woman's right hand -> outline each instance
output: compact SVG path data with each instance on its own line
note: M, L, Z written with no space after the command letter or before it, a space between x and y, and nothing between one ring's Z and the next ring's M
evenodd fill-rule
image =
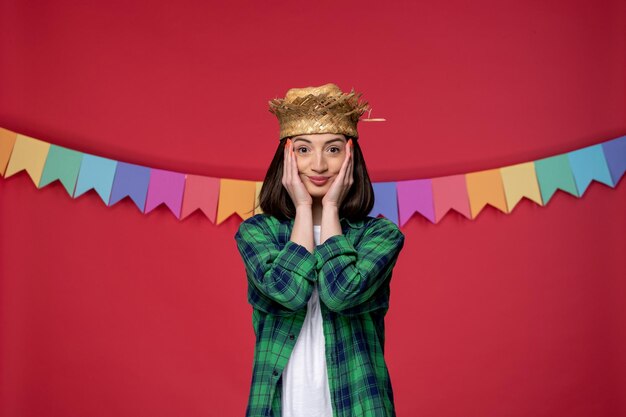
M297 207L303 205L312 205L312 198L299 176L297 165L296 157L293 151L293 145L290 138L286 142L284 149L284 161L282 183L287 190L296 208Z

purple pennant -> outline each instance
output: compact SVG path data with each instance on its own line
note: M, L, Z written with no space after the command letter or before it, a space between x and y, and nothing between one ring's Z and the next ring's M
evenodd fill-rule
M614 188L626 170L626 135L618 138L602 143L603 150L613 183Z
M166 204L176 217L180 219L180 215L185 184L185 174L176 172L156 169L151 169L150 183L146 203L145 213L148 213L162 203Z
M383 214L388 220L393 221L397 226L398 222L398 209L396 187L396 182L384 182L380 183L372 183L375 196L375 203L373 208L369 215L376 218L379 214Z
M122 162L118 162L113 183L109 205L113 205L127 196L131 198L139 209L144 212L146 198L148 187L150 180L150 168L133 164Z
M399 208L400 226L403 226L416 211L421 214L433 223L435 223L435 219L433 198L432 183L431 179L417 179L419 180L398 181L397 186L398 204Z

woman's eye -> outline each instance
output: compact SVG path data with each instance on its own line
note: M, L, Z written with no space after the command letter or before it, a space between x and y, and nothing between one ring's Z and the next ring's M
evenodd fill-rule
M303 153L299 151L306 150L306 148L305 147L301 147L296 150L301 153Z
M337 147L332 147L329 149L333 150L333 149L337 151L335 152L331 152L333 153L337 153L341 151L341 149Z

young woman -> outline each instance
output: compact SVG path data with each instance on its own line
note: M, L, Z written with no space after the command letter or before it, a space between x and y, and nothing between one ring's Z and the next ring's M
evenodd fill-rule
M277 115L281 128L279 145L265 178L259 197L259 204L263 213L254 215L241 223L235 237L245 267L248 284L247 298L253 309L252 318L256 339L252 379L246 416L301 417L385 417L396 416L391 381L383 354L385 338L384 317L389 307L390 283L393 268L404 243L404 236L392 221L368 216L374 204L373 190L358 142L357 122L367 107L354 92L344 93L333 83L324 86L290 89L285 98L270 101L270 111Z

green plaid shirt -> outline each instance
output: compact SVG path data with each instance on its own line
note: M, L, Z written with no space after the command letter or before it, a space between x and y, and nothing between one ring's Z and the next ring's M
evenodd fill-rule
M244 262L248 284L247 299L253 308L252 319L256 339L251 387L245 417L281 417L282 375L303 324L309 299L317 282L323 323L327 367L334 417L395 417L395 410L391 381L384 357L384 317L389 307L390 283L393 268L404 243L404 236L395 223L387 219L368 217L364 220L353 222L344 218L340 219L343 234L332 236L310 253L305 247L290 240L294 219L280 221L275 217L264 214L256 214L241 223L234 237Z

